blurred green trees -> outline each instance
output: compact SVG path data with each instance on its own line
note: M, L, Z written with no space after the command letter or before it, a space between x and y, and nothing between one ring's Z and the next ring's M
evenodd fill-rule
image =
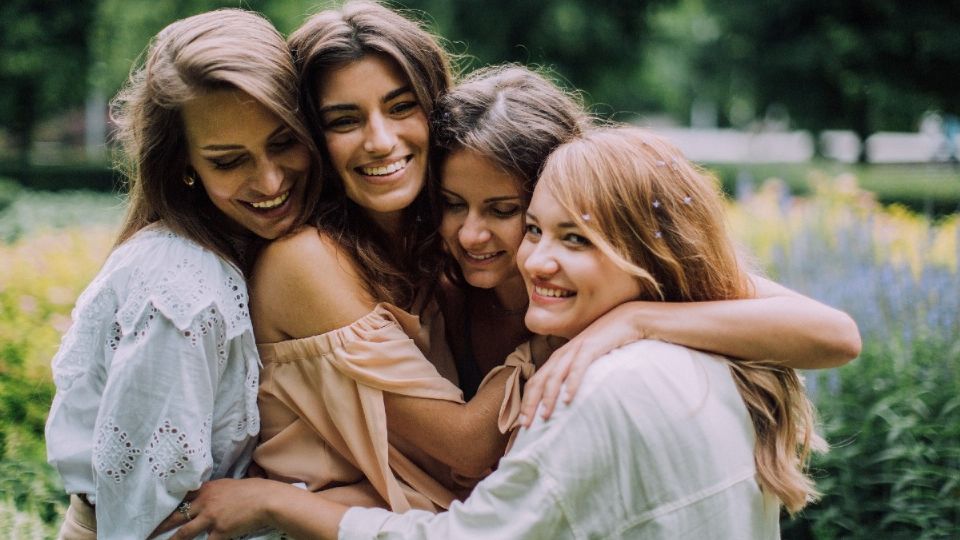
M600 114L667 113L683 124L699 117L700 124L745 127L762 118L787 119L795 126L815 130L831 128L853 129L863 137L878 130L913 130L923 111L960 114L960 36L960 6L955 2L904 3L887 0L856 0L828 3L811 0L745 1L704 0L389 0L392 5L417 11L468 61L469 67L506 61L547 65L584 93ZM238 5L265 13L285 34L300 24L309 13L340 3L336 0L70 0L8 0L0 5L0 134L8 134L7 145L19 149L22 163L26 163L29 141L38 122L88 101L102 104L117 91L152 35L169 22L204 10Z
M0 123L9 133L21 167L27 165L35 127L41 118L82 103L87 95L87 75L90 62L88 29L94 18L95 0L4 0L0 5L0 100Z

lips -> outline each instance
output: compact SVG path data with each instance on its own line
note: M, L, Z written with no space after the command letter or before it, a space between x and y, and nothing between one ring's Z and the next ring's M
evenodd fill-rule
M376 177L382 177L390 175L406 168L412 158L411 156L406 156L380 165L372 166L364 166L356 167L355 170L359 173L365 176Z
M500 251L489 253L478 254L467 251L463 251L464 255L466 259L472 262L482 263L488 261L497 257L505 253L504 251Z
M291 192L287 191L270 200L252 203L248 203L253 207L262 210L269 210L278 207L288 200Z
M547 282L535 281L532 285L534 295L546 299L554 299L559 300L576 296L576 291L571 290L554 285Z

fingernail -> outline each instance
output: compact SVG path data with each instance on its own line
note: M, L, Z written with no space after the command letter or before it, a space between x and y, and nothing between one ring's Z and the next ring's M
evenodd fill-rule
M527 420L527 416L524 414L520 414L519 418L519 422L521 426L526 426L528 425Z

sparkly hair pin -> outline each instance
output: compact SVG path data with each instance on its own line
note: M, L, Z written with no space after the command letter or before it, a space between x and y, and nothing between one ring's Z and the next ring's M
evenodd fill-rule
M658 239L662 238L662 233L660 230L656 230L654 233L654 237Z
M661 202L657 199L655 199L652 204L652 205L655 209L659 209L661 206Z
M687 205L691 205L692 203L692 197L690 196L685 196L682 200L683 204Z
M591 217L589 213L585 213L580 216L583 221L588 222L591 220Z

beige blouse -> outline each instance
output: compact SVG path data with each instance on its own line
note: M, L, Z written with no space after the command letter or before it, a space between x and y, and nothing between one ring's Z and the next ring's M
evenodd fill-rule
M457 488L472 485L477 479L464 479L439 462L411 448L401 448L388 439L383 392L463 403L461 390L450 380L457 380L454 363L443 338L442 319L434 305L429 305L419 318L392 305L381 302L373 311L350 325L324 334L258 346L263 364L258 402L261 415L261 439L253 457L269 478L290 482L304 482L311 491L358 483L366 479L394 512L415 508L434 511L447 507L461 493ZM499 423L504 432L516 425L521 374L532 374L532 363L529 368L520 370L507 383ZM524 365L523 359L513 359L511 366Z

